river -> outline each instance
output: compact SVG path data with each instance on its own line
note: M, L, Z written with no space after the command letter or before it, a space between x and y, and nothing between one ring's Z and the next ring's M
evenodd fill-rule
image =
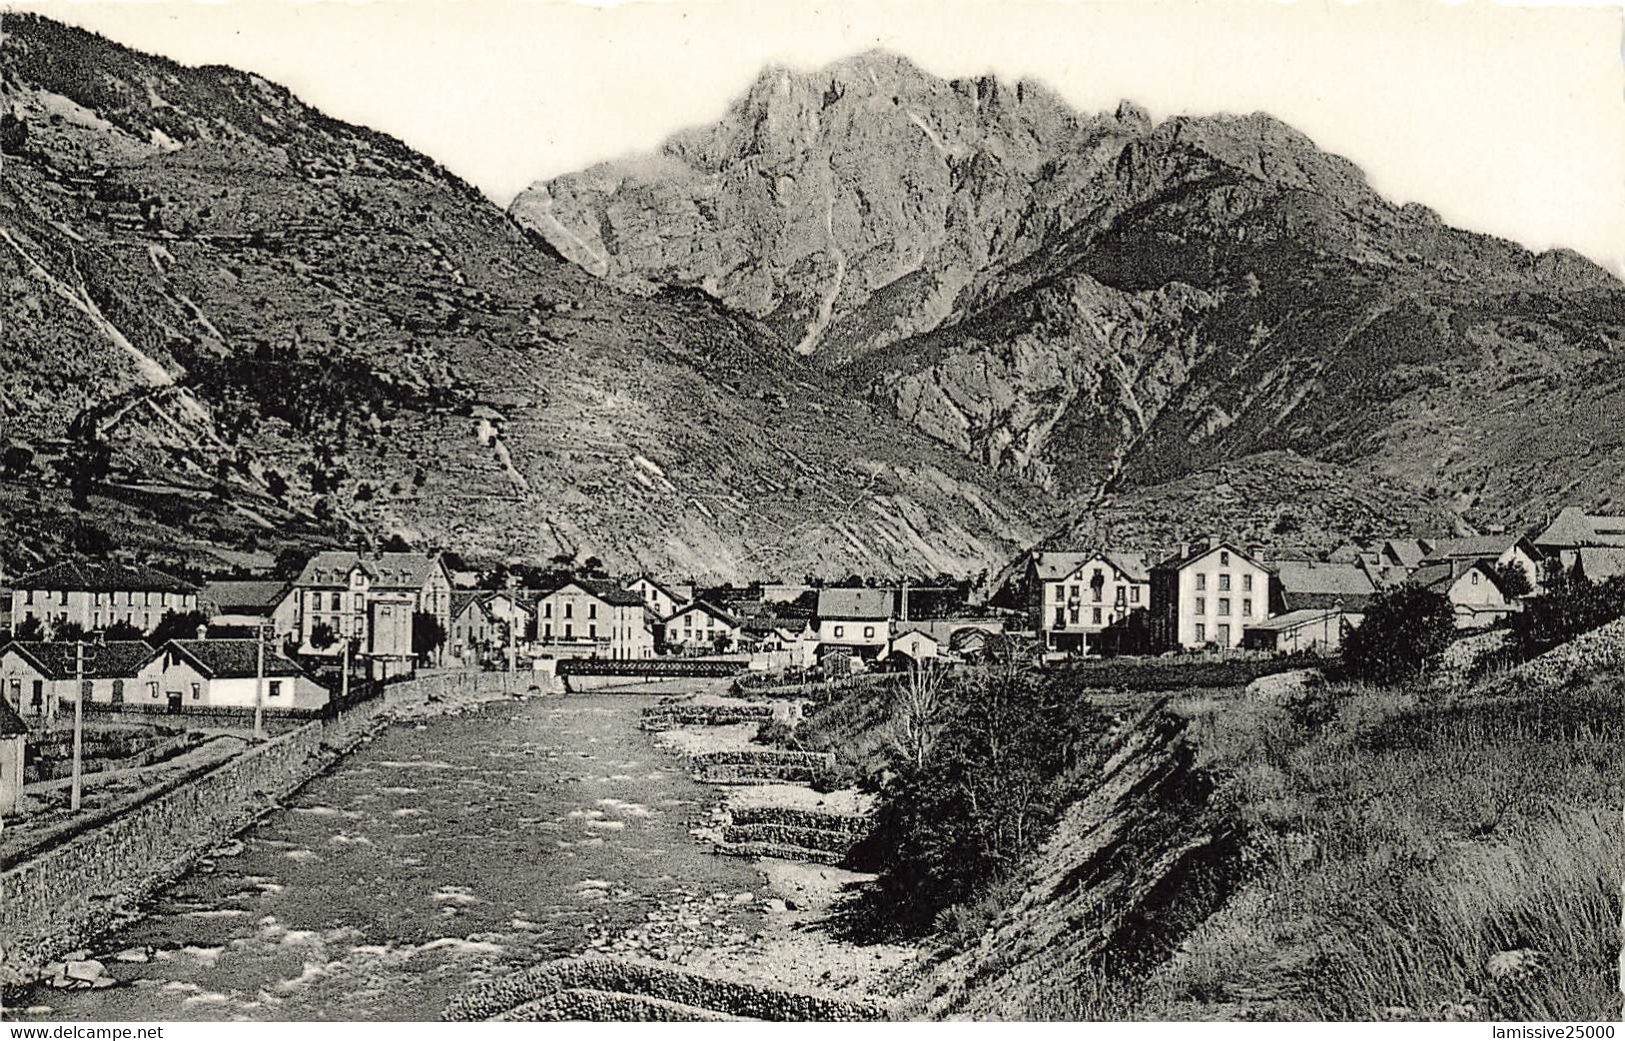
M120 984L106 989L62 992L38 986L33 1001L52 1008L24 1018L84 1020L420 1020L437 1018L448 996L471 983L583 948L597 927L618 930L642 921L663 897L751 890L759 881L749 862L711 855L688 832L716 796L637 728L638 714L653 698L608 695L492 705L468 714L389 728L157 896L145 914L92 949ZM721 909L723 928L754 929L759 911Z

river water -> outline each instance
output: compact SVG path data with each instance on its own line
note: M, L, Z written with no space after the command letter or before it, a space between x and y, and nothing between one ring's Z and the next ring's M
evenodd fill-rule
M674 893L743 892L759 882L748 862L712 855L688 834L716 797L637 727L638 713L652 698L609 695L492 705L466 715L391 727L159 895L146 914L93 948L120 985L101 990L63 991L37 988L33 1001L52 1007L27 1018L91 1020L356 1019L417 1020L437 1018L448 996L471 983L582 949L594 928L625 929ZM745 908L721 911L727 928L754 929L760 916ZM115 960L115 953L154 950L146 962Z

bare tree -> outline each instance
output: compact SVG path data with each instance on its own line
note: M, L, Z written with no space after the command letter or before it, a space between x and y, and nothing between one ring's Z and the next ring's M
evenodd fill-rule
M927 664L911 666L907 682L894 689L892 709L887 729L887 745L898 764L914 770L921 769L929 760L943 728L943 670Z

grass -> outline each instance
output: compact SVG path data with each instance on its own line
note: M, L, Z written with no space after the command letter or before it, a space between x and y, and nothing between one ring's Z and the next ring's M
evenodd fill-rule
M1429 702L1418 692L1335 686L1280 704L1206 698L1183 704L1208 764L1225 776L1223 795L1250 833L1253 878L1239 896L1195 932L1178 955L1126 1000L1120 992L1109 1011L1138 1018L1176 1018L1613 1020L1621 1015L1618 980L1625 774L1625 683L1609 674L1569 688L1492 701Z

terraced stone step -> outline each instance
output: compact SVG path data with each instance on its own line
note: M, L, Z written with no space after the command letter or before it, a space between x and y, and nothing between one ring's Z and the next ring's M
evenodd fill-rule
M744 857L758 857L835 866L845 861L845 852L834 852L800 846L768 842L734 842L722 841L715 844L716 851L725 855Z
M782 845L838 854L844 856L859 838L849 832L790 826L772 823L754 824L728 824L723 829L723 841L732 844L752 843Z
M774 706L760 703L741 702L727 705L712 704L674 703L651 706L643 710L639 727L648 731L661 731L684 725L719 726L771 720L774 715Z
M865 815L773 805L729 807L729 822L738 825L780 825L846 833L855 838L867 834L873 825L870 818Z

